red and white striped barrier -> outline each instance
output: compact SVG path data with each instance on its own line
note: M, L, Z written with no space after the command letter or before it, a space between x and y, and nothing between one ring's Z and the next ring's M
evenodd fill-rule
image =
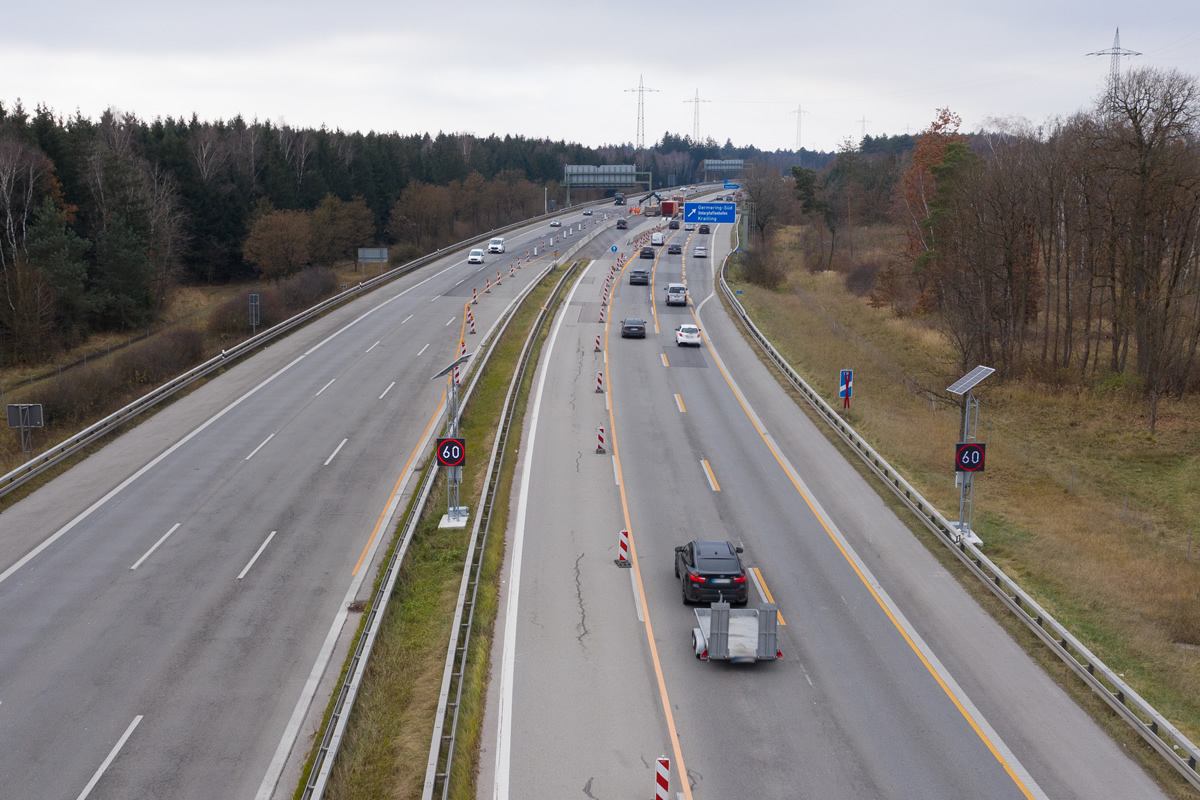
M485 276L485 293L490 293L490 277Z
M473 288L473 298L471 302L473 304L478 304L478 293L477 288Z
M618 557L613 561L618 567L627 568L633 567L630 559L629 534L628 530L621 530L619 536Z
M597 372L597 383L595 393L604 393L603 384L603 372Z
M510 278L514 278L515 276L515 266L511 265L510 266Z
M601 304L600 309L600 324L604 324L605 320L604 311L604 306L605 305Z
M498 268L497 273L497 279L496 284L497 286L501 285L502 279L501 272Z
M602 352L601 341L601 335L597 333L594 352Z
M473 314L468 310L468 315L470 326L470 334L475 335L476 333L475 322Z
M664 756L656 759L656 789L655 800L668 800L669 793L670 771L670 759Z
M457 364L454 369L453 379L456 386L460 384L460 368ZM460 356L466 354L466 345L465 340L460 340Z
M604 429L605 428L601 427L597 429L598 431L598 440L596 451L597 454L601 454L605 453L604 442Z

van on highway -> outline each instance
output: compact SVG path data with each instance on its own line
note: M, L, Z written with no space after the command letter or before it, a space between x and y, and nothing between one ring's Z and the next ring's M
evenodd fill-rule
M503 237L494 237L489 241L488 248L488 253L505 253L505 241Z
M681 283L669 283L666 289L666 305L687 305L687 293L686 286Z
M660 246L664 244L664 234L660 232L656 232L652 234L651 240L651 244L656 246Z

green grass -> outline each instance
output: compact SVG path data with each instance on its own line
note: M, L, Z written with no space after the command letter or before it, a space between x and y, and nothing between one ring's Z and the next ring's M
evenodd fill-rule
M387 610L326 791L326 798L417 798L421 792L455 604L472 523L464 530L440 530L437 526L446 504L444 482L439 479L411 544ZM500 480L495 497L481 572L470 648L466 665L454 761L450 781L450 796L464 800L474 796L492 639L499 598L499 582L509 510L508 500L522 431L523 410L534 370L528 369L521 387ZM464 468L461 498L478 515L486 468L504 399L521 349L538 312L562 273L561 268L548 276L523 304L492 356L461 418L460 429L476 456ZM531 358L535 361L550 326L544 325Z

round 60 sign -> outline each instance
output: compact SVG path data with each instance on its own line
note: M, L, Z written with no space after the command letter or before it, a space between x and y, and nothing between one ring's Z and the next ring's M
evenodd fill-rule
M986 444L973 442L971 443L960 443L956 444L955 470L961 472L983 472L985 467L985 452Z
M439 438L436 443L436 455L438 463L443 466L452 467L462 466L465 461L465 440L461 438Z

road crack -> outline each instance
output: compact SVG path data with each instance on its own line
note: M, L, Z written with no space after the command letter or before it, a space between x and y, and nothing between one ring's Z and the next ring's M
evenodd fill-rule
M598 800L595 795L592 794L591 789L594 777L589 777L587 782L583 788L583 792L586 796L592 800Z
M577 638L578 642L586 654L587 648L583 641L583 637L588 634L588 630L586 622L586 610L583 603L580 573L580 562L584 556L582 552L575 562L575 579L577 594L577 600L580 612L581 619L580 624L581 632Z

